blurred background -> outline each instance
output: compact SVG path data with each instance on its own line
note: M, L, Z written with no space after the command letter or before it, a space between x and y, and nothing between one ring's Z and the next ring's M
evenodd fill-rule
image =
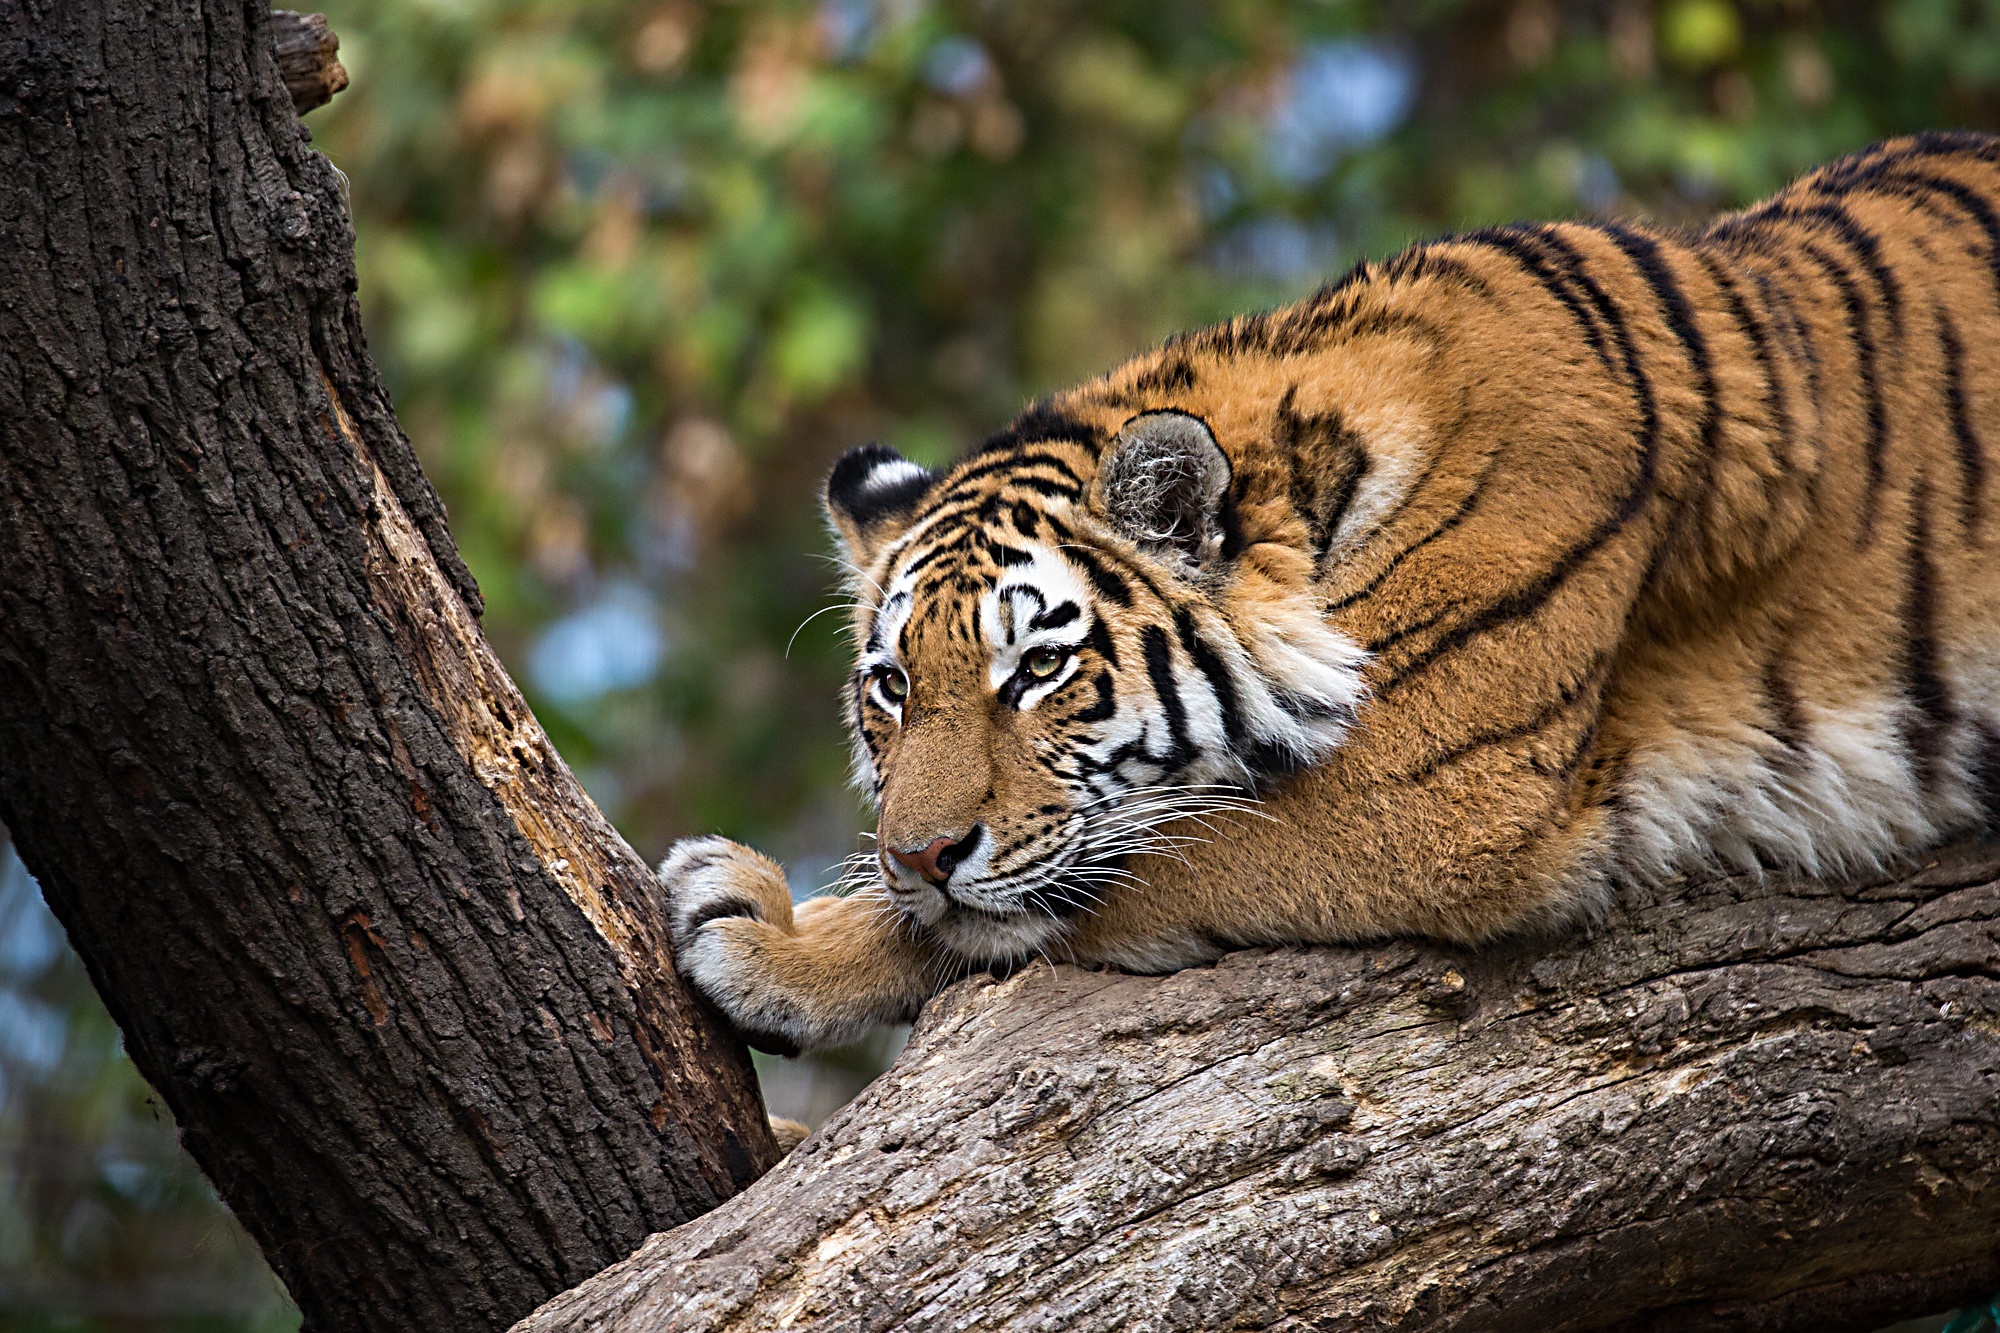
M1630 213L1685 220L1758 197L1810 165L1888 134L1926 127L2000 127L2000 4L1992 0L1518 0L1284 3L1266 0L339 0L326 6L354 85L307 122L351 184L364 314L376 359L488 601L485 629L594 797L649 859L684 834L719 830L777 855L802 896L830 880L867 818L850 789L834 697L845 663L829 552L815 505L819 480L840 450L874 438L936 464L997 427L1029 396L1095 373L1175 328L1298 297L1351 263L1437 232L1526 217ZM190 1164L26 874L0 834L0 1330L281 1330L298 1323L260 1258ZM889 1041L816 1061L763 1063L773 1109L818 1122L893 1053Z

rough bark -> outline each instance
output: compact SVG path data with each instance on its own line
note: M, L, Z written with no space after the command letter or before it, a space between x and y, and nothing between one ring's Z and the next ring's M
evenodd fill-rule
M338 59L339 40L322 13L303 14L281 9L271 11L270 21L273 48L280 73L298 115L323 105L349 85L349 75Z
M1233 954L1214 967L1154 979L1036 965L1006 980L973 979L933 1001L894 1068L749 1191L540 1309L516 1333L679 1329L1435 1330L1864 1330L1992 1293L2000 1278L2000 842L1950 849L1907 878L1854 887L1724 880L1633 896L1594 934L1473 954L1417 944Z
M355 302L351 234L334 170L309 147L278 69L262 3L31 0L0 8L0 813L196 1159L256 1237L315 1328L495 1328L739 1189L775 1156L744 1050L695 1008L670 971L648 870L602 819L550 746L478 632L476 591L367 356Z

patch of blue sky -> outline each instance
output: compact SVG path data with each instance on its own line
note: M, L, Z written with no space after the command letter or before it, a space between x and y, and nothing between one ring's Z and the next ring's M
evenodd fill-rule
M1224 275L1291 286L1305 279L1324 276L1342 257L1336 234L1329 224L1307 224L1291 218L1268 216L1246 222L1222 235L1210 249L1211 261Z
M44 972L64 949L62 929L41 898L39 888L8 842L0 845L0 984L9 979L32 979Z
M557 341L548 363L547 393L553 407L582 421L593 443L608 447L623 438L634 417L634 393L623 383L606 378L580 340L566 337Z
M531 643L528 655L529 676L544 696L562 707L586 704L611 693L643 685L656 675L668 647L653 599L638 583L622 581L612 584L588 604L546 625Z
M825 51L834 61L851 61L863 57L873 47L878 31L874 0L821 0L817 10L817 23Z
M1615 169L1609 160L1601 154L1584 154L1577 159L1573 175L1573 185L1580 204L1588 211L1594 213L1609 213L1619 205L1621 194L1621 185Z
M1325 176L1347 152L1378 140L1401 124L1414 103L1418 77L1411 55L1385 42L1356 38L1346 38L1313 43L1301 53L1289 73L1286 93L1270 114L1265 154L1273 172L1295 186L1307 185Z
M53 1070L62 1059L67 1031L66 1017L62 1011L32 996L10 987L0 987L0 1065L27 1069L43 1075Z
M121 1151L107 1149L101 1152L96 1163L99 1175L119 1194L129 1199L137 1199L144 1195L157 1195L164 1184L164 1171L159 1163L136 1160Z
M930 46L922 60L921 73L926 84L936 91L951 96L963 96L976 90L993 74L992 62L984 46L970 37L955 34L941 38Z

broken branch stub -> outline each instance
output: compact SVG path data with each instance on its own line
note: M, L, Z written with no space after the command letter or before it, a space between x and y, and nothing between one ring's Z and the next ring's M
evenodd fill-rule
M338 58L339 40L322 13L305 14L276 8L270 13L273 45L279 70L297 113L301 116L325 103L349 86L349 75Z

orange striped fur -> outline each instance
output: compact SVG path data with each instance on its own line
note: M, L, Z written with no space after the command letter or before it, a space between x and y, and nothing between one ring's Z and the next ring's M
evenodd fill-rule
M1434 242L1357 270L1298 305L1190 334L1040 404L948 471L934 475L875 445L846 458L829 483L829 510L854 562L860 661L849 696L860 776L878 801L879 841L857 892L793 907L778 867L720 838L681 844L664 865L681 968L753 1041L780 1050L833 1043L902 1017L965 968L1044 955L1151 971L1177 968L1240 946L1418 934L1471 943L1597 913L1621 884L1720 867L1836 873L1882 867L1987 820L2000 760L2000 209L2000 139L1944 133L1888 142L1818 170L1769 201L1693 232L1586 222L1505 227Z

